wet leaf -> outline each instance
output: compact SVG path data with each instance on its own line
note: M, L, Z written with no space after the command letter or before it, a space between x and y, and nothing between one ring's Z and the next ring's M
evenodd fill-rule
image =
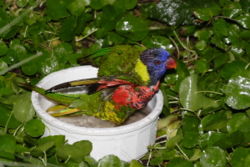
M242 15L236 18L235 19L240 23L242 27L246 29L250 29L250 15L248 14L244 15Z
M228 17L231 18L238 16L242 11L241 5L237 2L232 2L227 4L225 4L227 5L223 7L223 15Z
M230 78L228 83L226 86L224 91L226 95L226 104L231 107L238 110L243 109L250 107L250 78L241 76L236 76L231 78Z
M195 9L194 14L197 18L202 19L200 20L208 21L213 17L219 14L220 10L220 8L217 3L211 3L210 2L209 7L199 8Z
M191 75L184 79L181 83L179 91L180 101L184 108L189 109L187 110L195 111L201 108L217 107L218 105L218 103L214 100L206 97L202 94L198 92L198 89L197 84L198 80L197 75Z
M116 31L120 34L125 36L134 41L142 40L147 34L148 32L148 26L147 22L143 19L132 15L127 15L117 22L116 27Z
M192 14L190 3L180 0L163 0L158 3L153 3L150 5L144 8L144 12L151 18L159 20L173 26L177 25L181 25L190 23Z
M24 128L25 132L25 133L32 137L37 137L42 136L45 130L45 125L42 123L43 122L37 119L33 119L29 121L25 124Z
M143 40L143 44L148 48L161 48L165 49L169 52L172 53L174 51L174 47L170 40L167 38L163 36L154 36L156 35L148 37Z
M217 146L223 149L225 149L238 145L242 143L244 143L244 138L241 132L237 132L230 134L219 132L209 131L209 132L204 134L201 136L200 145L203 148L214 146Z
M206 149L205 149L202 154L200 160L201 166L204 167L225 167L227 162L226 157L226 155L224 151L218 147L210 147Z

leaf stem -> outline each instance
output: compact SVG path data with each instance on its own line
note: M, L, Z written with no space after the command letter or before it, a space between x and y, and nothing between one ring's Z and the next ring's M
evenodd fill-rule
M0 70L0 75L3 75L8 72L25 64L26 63L27 63L32 60L38 57L42 56L42 52L36 52L38 53L25 59L13 65L8 68L1 71Z
M198 56L196 52L196 51L191 49L182 42L179 37L175 30L174 29L173 33L175 37L182 47L186 50L191 53L195 56L195 58L196 60Z
M187 161L188 159L189 161L189 158L185 153L180 147L177 143L176 145L178 149Z
M14 112L13 111L15 110L12 110L6 122L4 130L4 133L7 134L8 128L9 123L12 116Z
M212 91L198 91L195 93L211 93L221 95L225 95L223 93Z
M175 47L177 52L177 57L179 60L180 55L180 51L178 46L174 39L170 37L168 37L171 41Z
M34 7L31 7L25 11L20 15L11 21L7 24L1 28L0 29L0 36L6 33L11 30L11 28L19 23L23 20L25 16L29 14L29 12L30 12L32 11Z

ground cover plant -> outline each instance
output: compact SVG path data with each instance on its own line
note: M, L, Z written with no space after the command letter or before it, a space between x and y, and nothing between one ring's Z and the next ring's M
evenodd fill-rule
M0 0L0 162L0 166L53 166L116 167L121 166L138 167L142 166L191 167L248 167L250 163L250 35L250 0L211 0L207 1L191 0L82 0ZM129 162L122 162L118 157L110 155L99 160L95 160L89 156L93 145L88 141L82 141L72 144L67 144L63 135L42 137L45 126L36 116L30 100L30 92L18 87L16 83L24 80L34 85L43 77L52 72L69 67L90 63L99 64L98 58L88 56L101 48L120 44L143 45L148 48L161 47L169 51L178 61L177 69L167 74L160 86L165 98L164 106L159 123L156 144L149 147L149 151L142 159Z

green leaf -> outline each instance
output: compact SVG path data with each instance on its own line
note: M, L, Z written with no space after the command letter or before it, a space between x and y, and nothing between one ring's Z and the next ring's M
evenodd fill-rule
M38 71L39 66L36 64L36 61L33 62L32 60L31 62L27 63L26 64L21 66L21 69L23 73L29 76L36 74Z
M234 19L237 20L239 22L242 27L246 29L250 29L250 14L244 14L246 15L242 15Z
M232 159L231 162L233 167L248 167L250 163L250 150L249 148L245 148L239 147L240 148L236 148L233 153L232 155Z
M148 48L161 48L165 49L171 53L173 53L174 49L175 49L173 45L169 39L163 36L154 35L146 38L142 41L143 45L144 45Z
M76 142L71 145L70 144L66 144L56 148L56 152L57 156L65 160L69 158L77 162L79 162L83 160L84 156L85 156L89 155L92 149L92 145L89 141L85 140L81 140L81 141Z
M56 0L58 1L51 0L47 0L46 3L47 8L46 9L46 14L53 20L58 20L65 17L69 15L68 11L67 13L67 8L69 4L72 1L68 0Z
M198 144L199 138L199 134L198 127L200 123L199 119L194 117L189 116L185 116L182 122L182 129L183 135L182 146L187 147L185 148L190 148L194 147Z
M222 66L228 62L229 58L227 55L223 54L217 54L214 60L213 59L214 64L214 68L218 68Z
M211 41L210 42L220 49L225 50L229 49L228 48L228 45L224 42L224 38L219 35L214 35L211 39Z
M125 162L121 161L117 156L113 155L108 155L106 156L105 156L101 159L100 159L98 163L98 167L125 167Z
M143 19L132 15L128 15L123 17L117 22L116 27L116 31L120 34L125 36L134 41L142 40L148 33L148 26L147 22Z
M204 134L201 136L200 145L203 148L214 146L219 146L221 148L225 149L230 148L234 146L238 145L242 143L243 145L244 141L244 137L241 132L237 131L237 132L230 134L218 132L210 131L209 132Z
M184 108L189 109L187 110L195 111L201 108L205 109L211 107L218 107L218 102L214 100L204 96L204 95L198 92L198 87L197 85L198 79L197 75L193 74L192 75L187 77L181 82L179 90L180 101Z
M21 95L15 97L16 100L15 100L13 108L13 113L16 119L21 122L26 122L32 119L35 114L35 112L31 102L31 93L29 92L30 93L25 93Z
M61 135L55 135L53 136L48 136L40 138L37 142L37 144L40 144L38 145L53 141L56 147L58 147L62 146L65 142L65 136Z
M0 157L10 159L14 159L14 155L16 148L16 142L14 136L8 135L0 135Z
M22 8L26 6L28 4L28 0L17 0L17 3L16 1L17 6Z
M87 0L74 0L68 5L67 9L68 8L72 15L78 16L81 15L85 8L85 6L89 4L89 1Z
M143 165L139 162L136 160L132 160L129 165L129 167L143 167Z
M207 45L206 41L202 40L200 41L199 41L195 44L195 48L200 51L204 50L205 49Z
M11 113L10 109L7 108L9 107L0 104L0 116L1 114L0 121L0 126L3 127L8 126L5 128L17 128L20 124L20 122L16 119L15 118ZM8 125L7 123L8 121Z
M241 15L242 10L241 5L237 2L233 2L226 4L223 8L223 15L230 18L233 18L239 15L240 13Z
M184 159L178 158L172 160L168 163L167 167L193 167L193 163L190 161Z
M244 126L247 121L250 121L250 120L245 114L241 113L235 113L237 114L233 114L232 118L227 122L227 130L230 134L231 133L238 131Z
M230 117L230 112L222 111L218 112L217 112L213 114L210 114L204 117L201 121L200 129L201 127L203 131L214 130L218 130L223 128L226 127L228 118Z
M117 7L119 9L126 9L127 10L132 9L136 6L137 2L137 0L116 0L114 4L116 8Z
M229 29L228 31L229 24L223 19L220 19L216 20L213 24L213 28L212 28L214 33L218 36L227 36L228 34Z
M237 56L241 56L244 55L244 46L242 46L242 43L236 43L238 44L233 44L231 48L231 52L235 55Z
M238 110L243 109L250 107L250 77L236 76L230 78L228 83L225 87L224 91L226 95L226 99L225 100L226 104L234 109Z
M7 55L12 57L16 60L13 61L20 61L27 57L28 56L27 54L27 50L24 45L20 44L20 41L18 40L15 40L11 41L10 47Z
M49 142L37 145L36 146L31 152L32 155L36 157L42 156L44 153L54 146L54 142L52 141Z
M72 41L70 40L74 39L75 34L75 30L77 26L77 17L71 16L69 17L68 17L62 22L62 26L60 31L59 34L60 38L65 41Z
M33 150L32 148L31 154L34 156L38 157L43 155L45 153L43 152L48 152L48 154L50 150L54 147L58 148L59 147L63 146L64 145L66 141L65 140L65 136L61 135L57 135L53 136L49 136L41 138L38 139L36 145L36 146ZM53 153L54 155L55 151L53 148Z
M209 68L209 65L206 59L199 59L201 60L197 60L195 64L195 69L197 73L202 73L203 74L207 72Z
M245 71L244 67L246 66L245 62L239 61L232 61L234 62L224 64L224 65L220 71L219 73L221 77L227 80L231 79L229 78L235 75L239 75L246 72L243 71Z
M201 156L200 161L202 167L225 167L227 162L226 158L226 154L225 154L224 150L223 150L218 147L210 147L203 151L203 152Z
M220 10L220 8L218 4L216 3L210 3L208 8L206 5L204 8L198 8L194 10L194 14L197 18L205 21L209 21L213 17L219 14Z
M37 119L33 119L29 121L25 124L24 128L25 132L25 133L32 137L37 137L42 136L45 130L45 125L42 123L43 122Z
M4 71L8 68L8 64L4 61L0 59L0 71Z
M190 23L192 19L191 18L192 15L191 4L181 0L162 0L157 3L153 3L143 8L144 12L145 13L151 18L155 19L173 26L186 24Z
M0 56L2 56L6 54L8 50L8 48L4 41L1 41L0 39Z

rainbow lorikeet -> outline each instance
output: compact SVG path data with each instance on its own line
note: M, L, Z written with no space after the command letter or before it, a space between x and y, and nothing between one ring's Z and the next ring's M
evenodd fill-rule
M58 104L48 109L49 113L54 116L60 116L82 114L93 116L101 119L110 121L118 125L122 123L132 114L137 110L143 109L159 89L160 80L167 70L177 67L174 59L170 57L169 53L165 50L161 48L147 49L137 46L123 45L101 50L94 55L102 58L100 64L97 78L80 80L59 84L47 90L37 87L33 87L32 89ZM60 91L74 87L83 87L88 93L74 94L65 94Z

